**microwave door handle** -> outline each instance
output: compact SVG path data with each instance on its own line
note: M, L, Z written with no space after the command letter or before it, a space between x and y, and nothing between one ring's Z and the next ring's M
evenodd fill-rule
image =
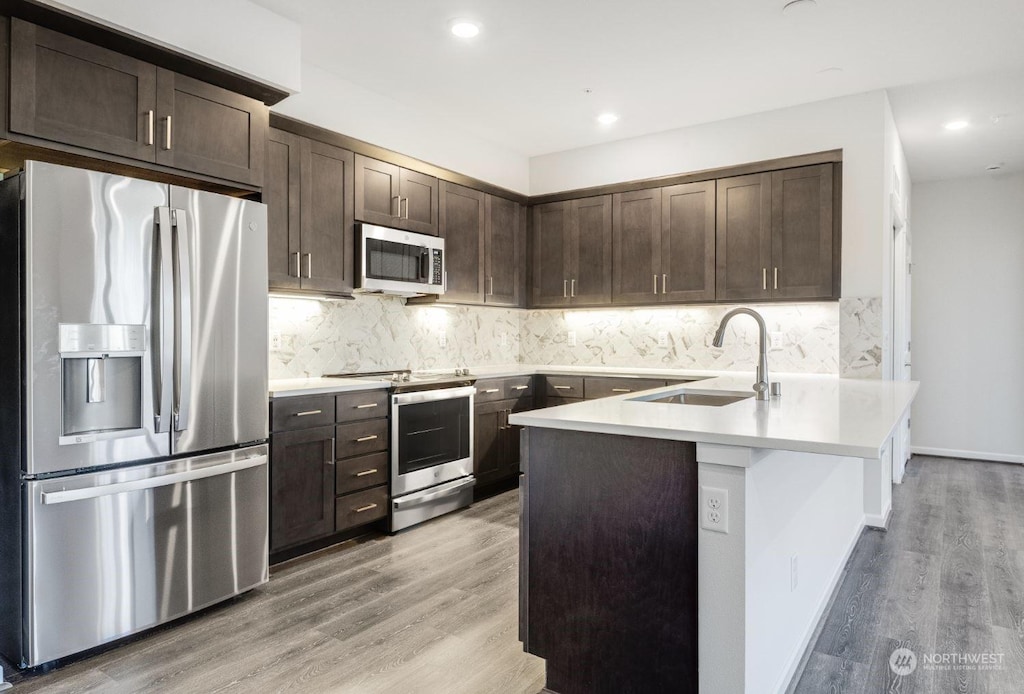
M430 252L428 248L422 247L420 253L419 270L418 283L428 283L430 276Z
M189 421L191 393L192 327L192 262L187 215L185 210L177 208L172 215L175 232L175 259L177 268L176 293L177 305L175 314L176 324L174 347L175 397L174 411L175 415L175 430L180 431L187 429Z
M172 389L169 375L173 359L173 315L174 311L171 220L170 209L166 207L156 207L155 251L158 260L154 277L153 298L153 386L155 402L154 413L154 428L156 433L166 433L170 431L172 404Z

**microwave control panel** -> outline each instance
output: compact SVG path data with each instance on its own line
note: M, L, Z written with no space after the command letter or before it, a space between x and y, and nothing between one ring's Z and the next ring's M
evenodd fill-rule
M439 249L431 249L431 265L432 271L431 284L440 285L443 283L443 270L442 251Z

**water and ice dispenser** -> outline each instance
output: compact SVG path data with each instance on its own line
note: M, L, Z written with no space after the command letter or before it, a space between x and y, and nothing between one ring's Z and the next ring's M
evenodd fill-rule
M143 357L146 349L145 326L106 324L61 324L59 335L62 387L62 429L61 444L79 443L100 438L113 438L136 433L142 426Z

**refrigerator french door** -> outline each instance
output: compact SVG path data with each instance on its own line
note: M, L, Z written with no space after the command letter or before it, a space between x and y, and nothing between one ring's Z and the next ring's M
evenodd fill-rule
M0 276L8 313L0 328L0 358L17 367L0 376L0 444L7 453L0 463L0 581L6 618L0 632L1 651L20 665L34 666L125 636L251 588L267 579L267 395L266 208L261 204L171 185L30 161L23 172L0 182ZM81 608L63 609L61 601L73 595Z

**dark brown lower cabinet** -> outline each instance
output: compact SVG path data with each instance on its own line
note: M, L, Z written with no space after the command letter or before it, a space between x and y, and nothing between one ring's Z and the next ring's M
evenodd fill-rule
M334 531L335 495L334 444L335 426L327 426L275 433L272 438L271 455L271 552L326 536Z
M573 694L624 692L697 692L697 467L694 443L535 428L527 428L521 484L520 547L520 636L525 650L546 660L546 691Z
M518 427L511 426L508 422L509 416L520 407L519 411L529 409L516 400L502 400L479 404L475 408L474 451L474 473L478 487L484 487L505 480L518 474Z

